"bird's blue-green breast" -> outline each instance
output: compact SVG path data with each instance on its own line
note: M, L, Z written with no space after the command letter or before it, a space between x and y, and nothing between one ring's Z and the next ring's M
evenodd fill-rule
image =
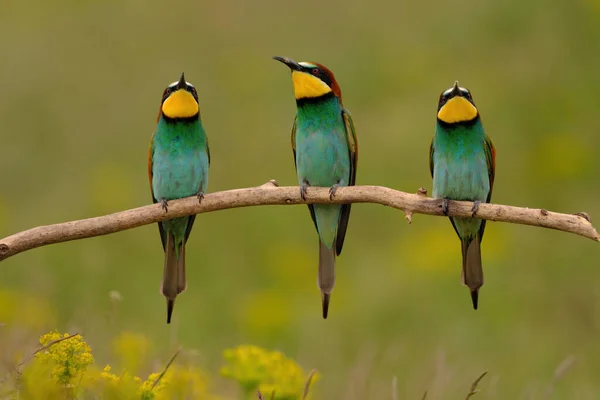
M454 127L445 127L438 123L433 142L433 168L434 172L432 196L436 198L447 198L455 200L486 201L490 192L490 184L488 167L484 145L485 135L481 122L477 121L472 126L459 125ZM453 220L459 235L473 237L478 231L481 225L481 220L470 218L457 218Z
M307 102L298 106L295 139L297 176L300 184L305 180L312 186L330 187L336 184L348 186L350 178L350 161L346 131L342 115L342 107L338 98L332 97L316 102ZM314 207L319 233L322 240L328 247L332 246L336 237L339 220L340 205L315 205Z
M434 138L433 147L433 155L434 175L432 195L437 198L445 197L456 200L485 201L490 191L489 173L484 144L485 134L481 124L478 120L473 126L461 126L446 128L438 124Z
M175 122L167 121L161 116L152 140L152 188L154 197L159 203L162 199L171 200L196 195L199 191L205 192L208 182L208 172L209 166L207 142L206 136L200 120L188 122ZM165 229L173 232L177 239L182 238L187 226L187 217L163 222Z

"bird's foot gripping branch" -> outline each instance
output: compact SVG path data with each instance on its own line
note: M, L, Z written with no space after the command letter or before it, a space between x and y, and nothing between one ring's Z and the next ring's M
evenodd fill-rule
M375 203L402 210L406 213L406 218L410 222L414 214L444 216L442 209L442 200L427 197L425 189L420 189L417 194L408 193L381 186L361 186L339 187L334 197L330 197L329 188L307 187L306 200L301 199L299 187L295 186L280 187L274 179L260 186L229 190L207 194L200 204L196 195L170 202L167 212L158 203L103 216L37 227L0 239L0 261L22 252L47 245L109 234L173 218L234 208L271 205L318 204ZM576 234L600 242L600 237L586 213L564 214L537 208L527 208L486 203L480 203L476 215L480 219L542 227ZM448 217L472 217L474 203L462 201L448 201Z

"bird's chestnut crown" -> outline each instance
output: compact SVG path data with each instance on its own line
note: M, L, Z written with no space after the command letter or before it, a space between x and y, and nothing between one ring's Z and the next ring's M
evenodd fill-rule
M341 90L332 71L323 65L315 62L297 62L288 58L276 56L274 59L283 63L291 69L294 88L294 92L296 100L313 99L318 98L332 94L341 99Z

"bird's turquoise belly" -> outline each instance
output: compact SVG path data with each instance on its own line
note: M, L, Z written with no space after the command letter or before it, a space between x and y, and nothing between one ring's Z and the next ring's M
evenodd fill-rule
M486 201L490 190L488 171L484 153L481 157L477 157L473 160L449 160L442 157L437 157L434 166L434 175L432 196L436 198L447 198L455 200Z
M456 160L449 157L445 158L443 154L436 158L434 166L434 176L432 197L437 198L448 198L452 200L479 201L486 202L490 189L485 155L482 151L482 154L476 154L470 159L461 158ZM453 222L460 237L474 237L480 229L482 221L475 218L452 218Z
M157 201L177 199L194 195L200 191L205 192L208 181L208 158L206 152L202 151L191 152L186 154L173 155L172 153L167 153L155 151L153 162L153 176L152 183L154 196ZM189 217L182 217L161 222L165 230L174 234L176 243L183 239L183 236L187 229L189 221Z
M297 175L300 185L306 180L310 186L330 187L336 184L346 187L349 183L350 164L347 141L335 132L328 132L324 134L320 132L315 132L309 135L297 134L296 149ZM341 205L314 205L316 221L320 237L324 244L329 248L333 247L337 233Z
M296 159L298 180L301 185L305 179L312 186L330 187L337 183L343 186L347 186L349 182L350 168L350 163L348 151L348 146L346 140L338 137L334 134L330 133L326 134L314 133L303 138L297 135L296 152Z
M163 199L170 200L194 195L201 191L205 191L207 186L208 176L207 172L208 166L207 155L203 152L196 152L185 155L180 155L175 157L158 152L154 154L153 173L153 187L154 197L159 201Z

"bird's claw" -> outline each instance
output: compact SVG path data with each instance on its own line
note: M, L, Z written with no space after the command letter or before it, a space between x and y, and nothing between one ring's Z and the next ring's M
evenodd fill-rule
M447 198L443 198L442 201L442 211L445 216L448 216L449 208L449 199Z
M201 204L203 199L204 199L205 195L204 197L204 192L201 191L197 193L197 195L198 203Z
M307 190L308 184L307 182L302 182L301 186L300 187L300 194L303 201L307 200L306 199Z
M341 186L337 183L330 187L329 192L329 196L330 200L334 200L333 199L337 190L337 189Z
M476 200L475 202L474 200L474 204L472 208L472 217L476 217L475 216L478 210L479 206L481 203L481 201L480 200Z
M161 201L161 205L162 209L166 212L168 212L168 201L166 199L162 199Z

